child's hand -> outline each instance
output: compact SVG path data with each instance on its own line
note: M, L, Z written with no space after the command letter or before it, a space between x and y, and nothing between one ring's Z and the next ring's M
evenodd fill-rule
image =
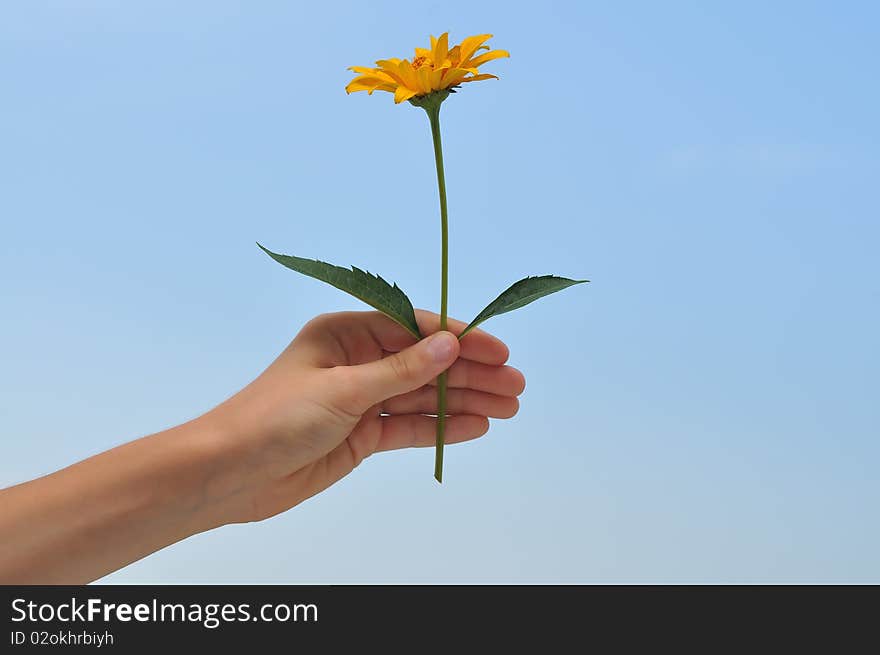
M217 523L259 520L288 509L339 480L371 454L384 450L435 445L436 401L435 377L449 368L446 444L480 437L488 431L488 418L510 418L519 410L517 397L526 386L522 373L504 364L509 351L501 341L477 329L458 342L449 332L438 333L438 316L421 310L416 314L423 335L433 335L418 342L397 324L378 312L350 312L321 315L308 323L289 346L254 382L203 418L213 424L222 444L225 464L211 486L212 496L224 498ZM466 326L450 319L448 329L457 334Z

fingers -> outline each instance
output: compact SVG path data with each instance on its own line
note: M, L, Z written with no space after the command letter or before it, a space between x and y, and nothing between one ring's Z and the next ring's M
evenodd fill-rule
M510 355L506 344L496 337L476 327L461 340L462 348L462 357L488 364L500 365L505 363ZM438 314L422 310L416 310L416 318L422 333L426 335L431 334L440 330L440 318ZM466 327L465 323L448 317L446 330L451 332L457 336Z
M452 414L480 415L495 418L512 418L519 410L519 402L515 397L499 395L467 389L449 389L447 393L447 413ZM437 391L435 387L426 386L419 389L390 399L383 404L382 411L390 415L411 414L437 414Z
M459 342L447 332L440 332L420 341L398 353L361 365L338 367L334 369L336 392L352 413L361 414L370 407L387 399L419 388L448 368L459 354Z
M509 356L509 350L501 340L480 329L475 329L460 340L461 348L460 357L492 365L500 365L505 363ZM415 343L416 339L403 328L393 321L379 312L363 312L362 317L375 339L386 351L397 352ZM422 334L426 336L439 331L439 315L422 310L416 310L416 318ZM467 326L464 322L449 318L447 330L457 335Z
M437 418L413 414L381 417L382 431L375 452L412 447L426 447L435 445ZM457 443L474 439L483 435L489 430L488 417L473 415L448 416L446 420L445 444Z
M518 396L525 390L525 378L521 372L511 366L491 366L464 359L458 359L448 371L448 386L453 388L470 389L481 391L503 396ZM432 378L427 384L436 385L436 379Z

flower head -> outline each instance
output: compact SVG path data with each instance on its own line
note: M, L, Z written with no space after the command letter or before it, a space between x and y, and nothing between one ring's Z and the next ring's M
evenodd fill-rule
M509 52L502 50L491 50L483 43L493 36L486 34L467 37L459 44L449 49L447 32L437 38L431 37L430 49L416 48L413 60L394 58L376 61L377 68L353 66L348 69L358 74L346 87L346 92L366 91L371 94L376 90L393 92L395 103L400 103L411 98L427 95L434 92L453 89L462 83L497 78L494 74L479 73L479 67L489 61L502 57L509 57ZM481 49L488 51L480 54Z

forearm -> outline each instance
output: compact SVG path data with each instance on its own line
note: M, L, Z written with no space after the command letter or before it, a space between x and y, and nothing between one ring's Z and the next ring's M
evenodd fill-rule
M228 456L224 454L216 422L204 417L178 427L122 445L47 476L0 491L0 583L81 583L92 581L168 545L222 523L221 500L229 491L223 487Z

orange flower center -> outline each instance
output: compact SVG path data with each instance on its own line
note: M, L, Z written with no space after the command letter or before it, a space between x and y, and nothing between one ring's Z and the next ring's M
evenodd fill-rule
M417 69L425 65L431 66L433 69L433 65L429 62L427 58L423 56L419 56L414 59L412 63L413 68Z

